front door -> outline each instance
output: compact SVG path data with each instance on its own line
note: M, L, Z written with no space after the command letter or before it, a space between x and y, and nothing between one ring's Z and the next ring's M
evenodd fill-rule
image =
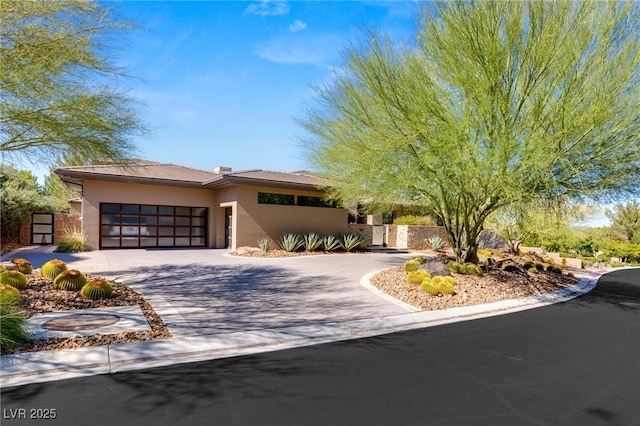
M229 249L233 247L232 234L233 236L232 229L232 207L226 207L225 210L225 248L229 248Z

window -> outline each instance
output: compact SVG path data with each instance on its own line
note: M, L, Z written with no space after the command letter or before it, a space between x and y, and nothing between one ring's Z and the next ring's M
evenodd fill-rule
M337 207L336 203L335 201L327 200L321 197L307 196L297 196L297 206L322 207Z
M295 196L288 194L280 194L266 193L258 192L258 203L261 204L291 205L294 205L294 200Z

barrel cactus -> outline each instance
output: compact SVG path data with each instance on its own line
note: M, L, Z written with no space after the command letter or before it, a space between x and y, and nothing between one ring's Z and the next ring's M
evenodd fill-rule
M87 282L86 276L79 271L75 269L66 270L61 273L55 277L53 284L53 288L56 289L71 291L77 291L81 289Z
M21 258L17 258L10 261L15 265L15 269L20 272L24 274L31 274L33 270L32 264L27 260Z
M27 288L27 279L25 275L21 272L17 270L8 270L0 273L0 283L9 285L19 290Z
M419 269L421 264L418 260L412 259L405 262L404 267L405 271L409 272L418 270Z
M67 270L66 264L62 261L57 259L52 259L44 264L41 268L41 275L46 278L55 279L58 275Z
M467 263L465 264L464 265L464 272L469 275L480 276L484 275L481 267L473 263Z
M448 277L443 277L443 280L439 282L438 288L440 292L444 295L453 295L455 292L454 288L455 284L455 281L453 277L452 277L446 276Z
M447 264L447 268L450 272L455 273L465 273L465 269L463 265L457 262L450 262Z
M421 290L433 296L437 296L440 292L438 286L433 284L433 282L429 279L425 279L421 285Z
M1 292L9 303L14 304L18 302L20 298L20 293L18 289L8 284L0 284L0 294Z
M109 298L113 293L113 289L110 283L104 278L94 277L89 280L89 282L83 286L79 294L84 298L96 300L94 299Z
M411 284L415 284L418 285L422 283L424 279L430 277L430 275L428 271L420 269L417 270L408 272L407 275L407 282Z

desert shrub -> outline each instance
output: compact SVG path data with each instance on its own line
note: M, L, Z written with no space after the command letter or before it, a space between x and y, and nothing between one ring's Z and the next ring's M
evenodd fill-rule
M348 234L344 234L341 238L341 243L344 250L348 252L352 251L361 247L365 243L365 239L362 234L354 233L350 233Z
M96 299L109 298L113 293L113 289L109 281L104 278L97 277L93 277L80 289L80 295L85 298L94 300Z
M0 284L0 291L6 299L7 303L16 304L20 299L20 291L16 288L8 284Z
M471 263L468 263L464 264L464 272L469 275L480 276L484 275L483 274L482 268L478 265Z
M535 268L535 263L531 261L527 261L523 264L523 268L526 270L528 270L532 268Z
M62 290L71 291L77 291L81 289L87 282L86 276L79 271L74 269L64 271L57 276L54 280L53 284L53 288Z
M2 272L6 271L6 267L2 264L0 262L0 272Z
M611 267L616 268L620 267L624 267L625 265L624 263L618 262L613 262L612 264L611 262Z
M297 251L302 247L303 243L299 235L291 233L285 235L281 238L280 245L285 252L293 252Z
M430 276L428 272L427 271L418 269L418 270L411 271L407 273L407 282L411 284L417 284L415 285L421 284L424 279L426 278L430 278Z
M67 269L66 265L63 261L56 259L52 259L44 264L41 268L41 275L46 278L54 279L61 273Z
M571 270L567 275L571 277L575 277L575 275Z
M322 244L322 238L318 235L314 233L310 233L309 234L305 234L302 238L305 251L316 251Z
M23 313L15 306L11 296L3 291L0 294L0 351L4 353L6 351L13 348L22 342L26 340L27 336L25 319Z
M258 240L258 246L262 252L268 252L271 248L271 240L268 238L262 238Z
M19 290L25 289L27 286L27 279L25 275L21 272L17 270L6 270L0 274L0 283L9 285Z
M432 250L436 251L440 251L444 248L445 244L445 243L444 239L438 236L433 236L427 239L427 244Z
M54 252L63 253L71 253L88 251L88 247L86 243L86 236L80 232L76 234L67 236L62 238Z
M339 239L335 236L333 235L329 235L322 238L322 242L323 250L328 252L333 251L340 249L341 245Z
M440 293L444 295L451 295L455 294L454 285L447 281L443 281L439 284L438 288Z
M31 274L33 270L32 264L27 260L25 259L17 258L10 261L15 265L15 269L20 272L24 274Z
M393 224L396 225L417 225L430 226L434 226L437 224L431 219L423 216L409 215L404 215L394 219Z
M485 264L489 266L492 266L496 264L496 260L492 257L488 257L485 261Z
M536 269L540 271L543 270L544 270L544 265L542 263L538 262L537 261L534 265Z
M611 257L606 255L607 254L599 254L596 258L597 261L608 262L611 260Z
M404 263L404 267L405 271L409 272L418 270L419 269L421 264L417 260L413 259L410 259Z
M538 272L538 270L534 265L533 267L527 268L527 271L532 274L534 274Z

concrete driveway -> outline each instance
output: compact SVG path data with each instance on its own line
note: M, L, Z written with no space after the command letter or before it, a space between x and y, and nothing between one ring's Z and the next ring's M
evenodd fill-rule
M62 259L70 267L89 273L120 280L146 296L156 311L168 326L174 337L204 335L305 325L389 316L407 313L407 309L372 292L359 283L366 274L382 269L400 265L412 255L404 254L344 254L274 259L231 257L227 250L199 249L108 250L73 254L64 254L26 248L2 259L25 257L36 267L53 258Z

